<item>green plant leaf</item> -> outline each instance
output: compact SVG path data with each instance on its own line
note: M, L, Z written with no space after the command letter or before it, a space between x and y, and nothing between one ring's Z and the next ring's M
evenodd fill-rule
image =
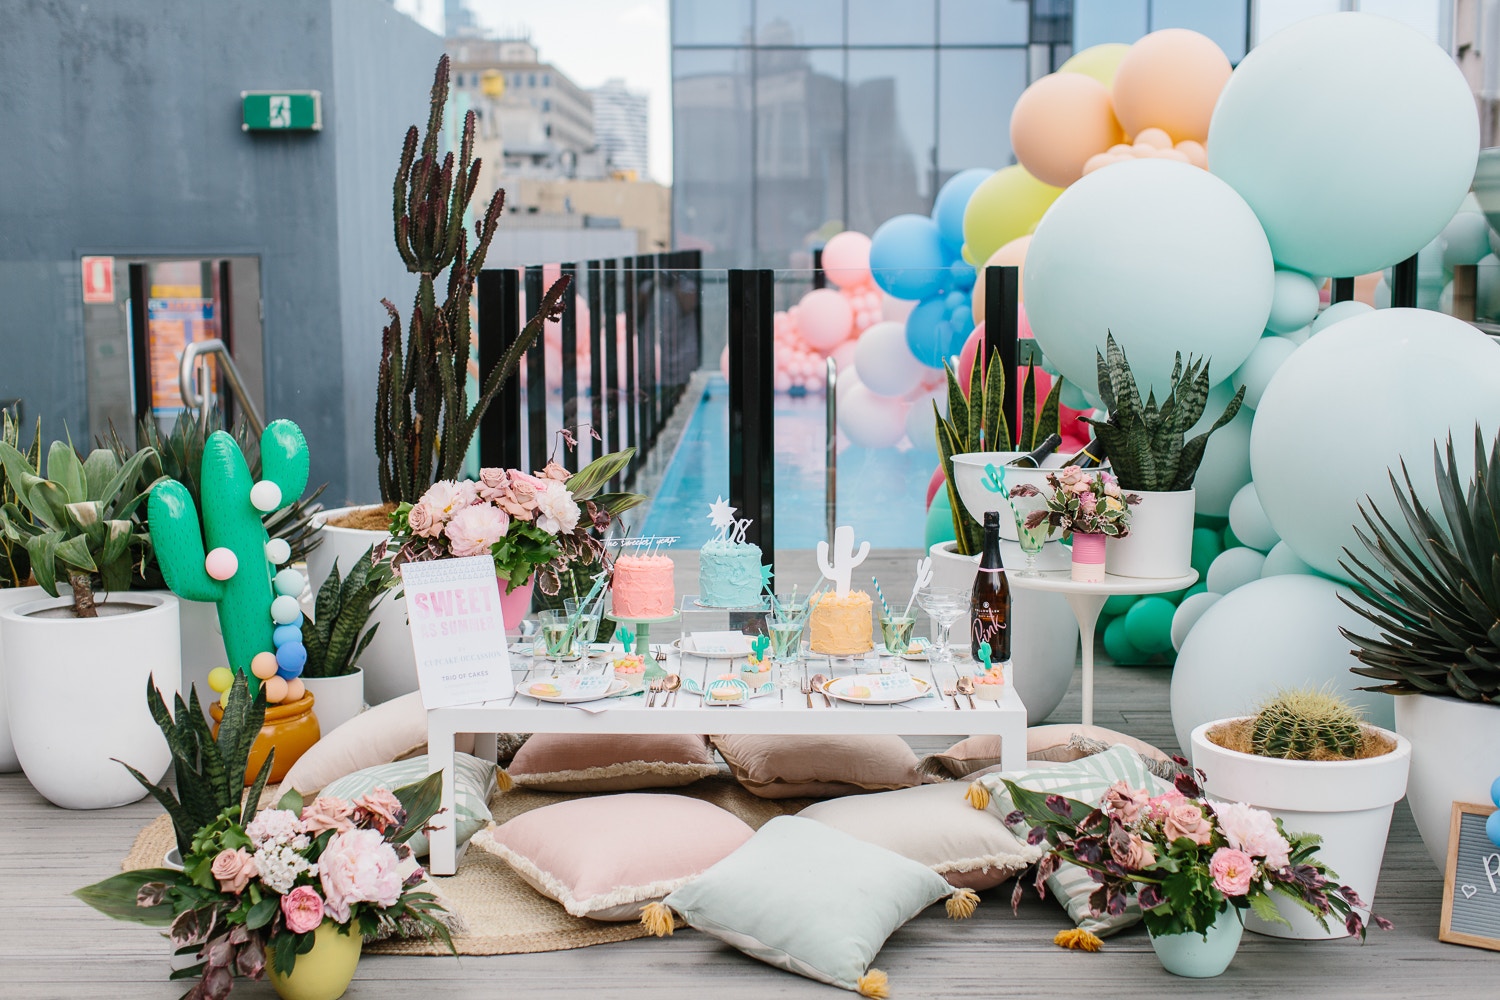
M1010 450L1012 446L1012 437L1004 404L1006 372L998 351L993 351L986 371L983 395L978 405L971 396L971 420L975 405L982 406L985 433L983 438L984 450ZM970 450L978 450L981 442L972 434L969 442Z
M266 758L263 762L245 799L241 819L242 825L248 825L254 818L258 810L258 804L273 768L276 749L273 745L269 750Z
M1038 442L1053 434L1060 434L1060 395L1064 381L1060 376L1053 379L1051 387L1043 403L1033 435Z
M1037 447L1037 423L1035 413L1036 391L1035 368L1034 364L1028 364L1023 389L1020 435L1016 445L1018 451L1029 452Z
M53 442L48 452L46 473L47 479L58 486L65 493L67 503L75 503L89 499L86 477L82 463L72 445L67 442L59 440Z
M95 884L74 891L74 896L105 915L116 919L153 926L170 926L175 916L172 905L166 902L150 907L139 907L136 902L142 887L157 882L175 884L180 877L180 873L164 868L127 870Z
M392 838L395 843L404 843L421 830L432 816L441 808L442 788L442 772L433 772L421 781L394 790L393 794L400 800L407 815L405 822Z
M969 420L969 402L961 389L956 374L946 360L944 366L948 392L948 405L947 420L958 444L955 453L961 453L969 450L966 437Z
M635 454L635 449L631 447L618 452L601 456L570 477L565 484L568 491L572 493L575 501L580 502L591 499L612 479L623 471Z
M1241 385L1221 415L1207 431L1189 440L1183 445L1175 482L1167 488L1174 490L1185 490L1191 487L1202 459L1204 450L1211 435L1234 419L1241 407L1245 392L1245 386Z

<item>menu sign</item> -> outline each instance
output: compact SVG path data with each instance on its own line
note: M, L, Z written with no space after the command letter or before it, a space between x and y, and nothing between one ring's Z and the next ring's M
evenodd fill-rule
M410 628L423 704L429 709L477 703L512 697L513 684L497 579L492 558L488 555L408 563L401 567Z

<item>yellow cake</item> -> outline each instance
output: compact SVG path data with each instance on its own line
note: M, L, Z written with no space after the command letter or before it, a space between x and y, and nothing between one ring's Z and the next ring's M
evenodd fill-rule
M838 656L863 654L873 648L872 602L868 594L862 591L851 591L842 598L833 593L824 593L813 603L809 620L809 640L811 652Z

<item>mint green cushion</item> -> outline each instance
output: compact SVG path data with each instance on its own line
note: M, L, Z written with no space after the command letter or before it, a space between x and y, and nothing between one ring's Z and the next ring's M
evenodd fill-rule
M686 885L667 896L664 902L690 925L768 964L853 991L890 934L924 909L954 891L943 878L924 865L813 820L786 816L772 819L745 844Z
M985 774L975 781L991 795L987 809L1003 821L1016 807L1002 779L1008 779L1027 789L1059 794L1096 806L1108 788L1116 781L1123 781L1133 788L1144 788L1154 795L1168 791L1171 786L1152 774L1139 754L1122 744L1074 762L1035 769ZM1140 912L1133 897L1124 912L1118 915L1092 915L1088 897L1098 886L1086 870L1064 863L1046 884L1078 927L1104 938L1140 920ZM1011 826L1012 831L1024 842L1029 826L1025 821Z
M468 754L455 753L455 803L457 844L461 847L479 830L485 827L493 818L487 803L497 788L496 765ZM428 758L426 754L357 771L343 777L324 788L318 795L355 800L378 786L391 791L424 780L429 773ZM416 857L428 855L428 841L425 834L418 833L407 842Z

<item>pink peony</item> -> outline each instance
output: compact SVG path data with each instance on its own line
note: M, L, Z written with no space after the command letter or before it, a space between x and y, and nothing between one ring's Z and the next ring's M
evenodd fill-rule
M1264 858L1266 866L1273 870L1280 870L1289 864L1290 844L1277 828L1271 813L1245 804L1233 804L1215 805L1220 827L1229 846L1250 855Z
M403 812L403 808L398 798L390 791L382 787L377 787L354 802L352 806L361 819L367 819L374 828L383 833L387 827L397 825Z
M376 830L353 830L332 836L319 859L319 877L326 901L325 910L338 924L348 923L351 915L351 903L371 902L383 907L393 906L401 897L403 881L398 869L399 860L393 847Z
M560 483L554 483L547 489L538 493L537 498L538 517L536 523L542 530L554 535L570 533L576 529L580 516L580 511L577 503L573 501L572 496Z
M1201 846L1209 842L1213 828L1199 804L1190 801L1186 801L1172 807L1163 824L1163 832L1169 843L1185 837Z
M328 830L341 832L351 829L353 825L351 817L354 811L354 805L340 798L319 796L305 806L301 814L302 822L307 833L314 836Z
M313 931L321 924L324 913L323 901L311 886L298 886L282 898L281 907L287 929L296 935Z
M244 832L258 850L270 844L290 844L296 836L305 832L297 813L288 810L271 809L259 811Z
M426 504L418 503L410 509L407 516L410 529L415 535L425 537L437 537L441 534L442 526L441 522L435 518Z
M1164 821L1173 807L1186 801L1186 797L1174 789L1160 795L1149 798L1147 802L1147 817L1154 821Z
M508 532L509 518L505 512L487 503L463 508L447 524L444 531L449 540L452 554L459 557L485 554Z
M1145 809L1149 800L1147 793L1143 790L1131 788L1122 781L1117 781L1106 792L1101 802L1101 807L1107 813L1118 818L1127 825L1136 823Z
M457 510L464 506L455 481L447 480L434 483L419 497L418 504L427 508L434 520L440 523L446 522Z
M257 866L252 856L243 849L221 850L211 863L211 874L218 883L221 891L238 894L243 891L251 877L258 873Z
M1215 886L1226 896L1236 897L1246 895L1249 890L1254 870L1254 861L1250 856L1242 851L1227 847L1218 849L1211 858L1210 869Z

